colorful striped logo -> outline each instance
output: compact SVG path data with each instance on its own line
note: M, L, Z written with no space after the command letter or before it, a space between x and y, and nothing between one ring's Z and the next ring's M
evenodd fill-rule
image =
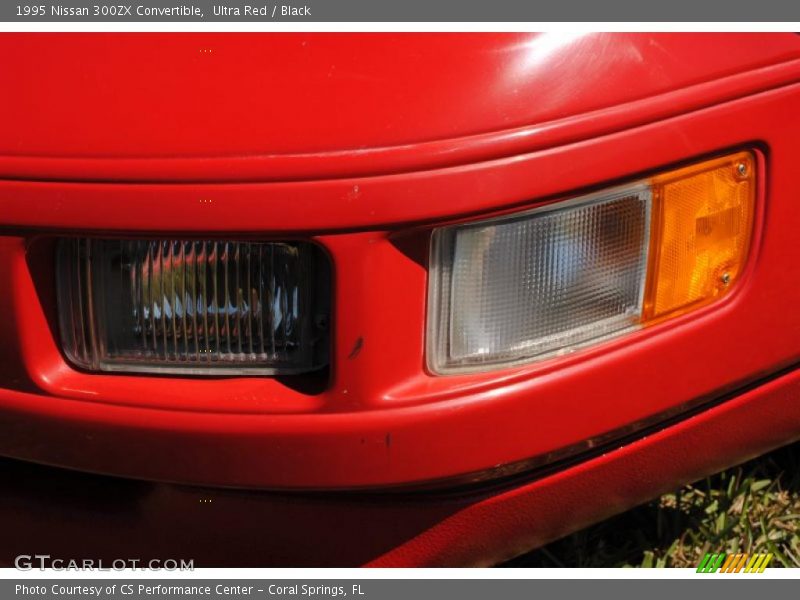
M711 573L715 572L726 573L763 573L774 556L771 552L766 554L761 553L750 555L746 553L732 554L718 554L706 553L699 565L696 572L701 573Z

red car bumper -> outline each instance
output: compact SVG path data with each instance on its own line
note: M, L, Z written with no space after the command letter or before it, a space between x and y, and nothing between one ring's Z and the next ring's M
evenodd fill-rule
M800 37L790 36L596 36L554 49L519 36L466 36L461 54L445 57L456 79L440 78L423 58L441 51L437 37L409 36L401 54L383 38L311 37L328 52L306 56L302 37L247 38L265 50L294 52L309 76L350 61L361 77L384 73L367 87L374 100L394 98L394 106L376 105L364 123L353 105L364 100L336 77L310 77L347 109L333 125L315 115L313 125L328 132L323 145L309 135L288 143L291 126L261 112L252 127L279 130L275 148L253 149L252 132L230 115L226 140L195 140L190 118L160 113L150 139L123 119L136 105L128 94L157 94L159 81L134 69L158 38L85 36L72 45L62 37L0 38L0 43L93 56L100 71L127 64L128 72L75 88L73 109L86 129L86 148L75 148L76 123L53 119L50 144L27 137L40 124L17 98L4 99L20 120L7 123L0 160L0 288L1 340L0 389L0 455L80 470L185 485L264 489L272 492L204 491L164 484L124 483L137 500L115 503L107 516L118 529L164 530L171 520L189 529L202 520L220 536L263 534L269 541L257 558L217 546L203 550L208 564L472 564L497 561L719 468L799 438L800 418L793 367L800 358L800 256L796 243L800 214L796 209L800 90ZM746 268L732 293L716 304L576 353L525 366L467 375L435 376L424 369L428 241L432 229L441 224L512 212L741 147L755 149L758 158L756 230ZM51 237L62 234L145 235L155 234L314 239L329 253L334 271L331 367L317 377L201 379L78 372L64 359L57 333ZM293 72L262 63L238 37L175 36L168 44L185 67L168 86L175 107L205 83L209 67L239 96L245 88L274 103L270 89L252 89L249 77L188 53L208 45L251 62L295 89L297 118L316 107ZM6 493L16 515L9 527L31 527L45 542L70 553L71 524L41 528L18 501L51 485L21 481ZM352 54L358 43L370 44L394 65L396 80L427 88L428 104L402 103L401 85L385 98L385 65ZM532 112L516 95L552 81L559 72L561 103ZM456 115L424 111L491 83L492 112L470 95ZM64 79L52 64L42 83L24 80L27 64L2 75L40 101L50 78ZM602 84L615 90L597 99L594 58L601 49L609 63ZM87 107L113 83L120 97L93 117ZM117 542L98 533L80 554L113 552ZM100 511L93 496L74 491L74 505ZM129 147L100 130L111 124L130 139ZM106 480L86 476L79 485L102 490ZM12 479L25 479L25 468L11 465ZM381 129L394 118L408 130ZM454 121L471 123L461 132L448 129ZM199 144L200 157L186 149L189 140ZM669 62L650 54L666 48ZM658 64L664 79L651 77Z
M170 557L195 559L195 566L445 566L492 565L650 499L677 486L765 452L800 437L800 373L791 370L731 398L719 399L713 406L634 441L601 448L585 460L482 487L398 495L334 494L286 494L183 487L88 475L8 461L0 462L4 493L0 497L0 525L5 533L0 562L10 566L17 555L38 553L60 558L92 557L108 563L119 556L144 559Z

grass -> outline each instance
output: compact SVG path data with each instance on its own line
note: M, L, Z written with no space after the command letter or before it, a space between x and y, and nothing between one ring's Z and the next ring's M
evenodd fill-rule
M513 560L506 566L546 567L696 567L706 552L746 553L774 553L770 567L800 567L800 444L795 444L692 484L674 492Z

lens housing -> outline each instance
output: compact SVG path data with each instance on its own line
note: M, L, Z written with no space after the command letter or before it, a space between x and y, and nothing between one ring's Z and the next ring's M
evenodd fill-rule
M431 241L427 328L427 366L432 373L443 374L480 371L534 361L567 352L698 308L725 296L742 273L752 237L755 211L755 156L748 150L656 174L648 179L551 204L533 210L492 219L435 229Z

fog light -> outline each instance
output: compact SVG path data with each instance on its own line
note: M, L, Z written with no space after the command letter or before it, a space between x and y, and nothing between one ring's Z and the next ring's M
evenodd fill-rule
M318 368L327 363L327 316L330 293L327 258L311 243L258 243L223 241L62 239L57 246L57 272L62 345L67 358L78 367L91 370L216 375L292 373Z
M676 170L625 186L496 219L437 229L432 236L430 272L427 357L430 370L440 373L479 370L529 361L572 350L705 304L727 293L742 271L752 233L755 191L755 160L751 153L743 152Z

